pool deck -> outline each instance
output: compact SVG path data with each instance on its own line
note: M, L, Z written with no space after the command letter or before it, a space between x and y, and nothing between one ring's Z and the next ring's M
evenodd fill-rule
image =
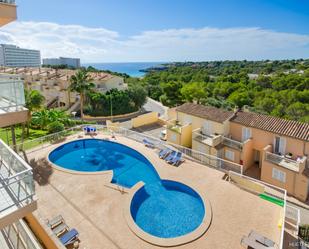
M36 184L36 192L38 199L38 209L33 213L36 217L44 221L60 214L63 216L68 226L77 229L80 234L80 249L111 249L115 248L130 249L160 248L144 241L135 235L130 229L124 216L124 210L129 193L126 189L110 183L112 176L112 172L104 172L97 174L75 174L54 168L46 184ZM256 231L274 241L278 244L280 239L280 231L278 224L282 208L262 199L255 195L243 190L223 179L224 173L200 164L187 160L179 167L175 167L158 158L155 150L147 148L140 143L124 137L117 136L116 142L122 143L136 149L147 157L155 167L161 178L180 181L196 189L200 195L208 199L212 208L213 217L209 228L203 236L192 242L176 247L180 248L209 248L213 249L218 248L243 248L240 244L241 238L252 230ZM46 158L49 152L61 144L59 143L28 154L28 160ZM78 138L76 134L65 142ZM100 135L95 138L105 138L108 136Z

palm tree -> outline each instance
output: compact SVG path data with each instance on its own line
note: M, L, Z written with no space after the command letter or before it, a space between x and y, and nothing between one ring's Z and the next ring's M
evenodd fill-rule
M89 74L88 74L86 70L82 69L76 72L76 74L71 76L70 83L71 83L70 88L71 90L76 92L80 94L80 107L81 117L83 120L84 113L83 115L83 110L85 95L88 92L93 88L95 87L95 83L91 83L91 79Z
M29 115L27 123L27 136L29 136L29 126L31 118L31 114L32 112L40 109L41 108L45 98L44 97L39 91L35 90L25 90L25 93L26 107L29 111Z

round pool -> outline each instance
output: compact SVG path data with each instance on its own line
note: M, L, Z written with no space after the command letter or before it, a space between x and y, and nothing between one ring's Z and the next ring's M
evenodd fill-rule
M161 180L161 182L144 186L137 191L134 195L131 202L130 209L131 214L134 221L142 230L154 236L162 238L173 238L185 235L193 231L200 226L206 214L203 201L199 195L191 188L179 182L167 180Z

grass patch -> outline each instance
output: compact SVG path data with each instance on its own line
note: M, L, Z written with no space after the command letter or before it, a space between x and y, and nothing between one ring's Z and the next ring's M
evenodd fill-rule
M48 131L36 129L32 129L30 128L29 132L29 136L27 137L25 133L25 135L24 140L26 149L32 148L38 145L39 145L40 141L38 140L33 141L30 143L25 143L28 141L39 138L39 137L46 136L48 133ZM1 139L10 146L12 145L12 138L11 129L0 129L0 139ZM21 143L22 129L21 127L15 127L16 144L20 144ZM26 129L25 132L26 133Z

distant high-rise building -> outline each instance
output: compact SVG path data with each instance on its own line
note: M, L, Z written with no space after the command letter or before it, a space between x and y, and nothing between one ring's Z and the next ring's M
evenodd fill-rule
M78 58L72 58L61 57L57 58L44 58L43 61L43 65L48 65L52 66L61 65L65 65L69 67L79 68L80 66L80 59Z
M41 59L40 52L39 50L34 50L21 48L14 45L6 44L0 44L0 66L15 67L40 67L41 63Z

